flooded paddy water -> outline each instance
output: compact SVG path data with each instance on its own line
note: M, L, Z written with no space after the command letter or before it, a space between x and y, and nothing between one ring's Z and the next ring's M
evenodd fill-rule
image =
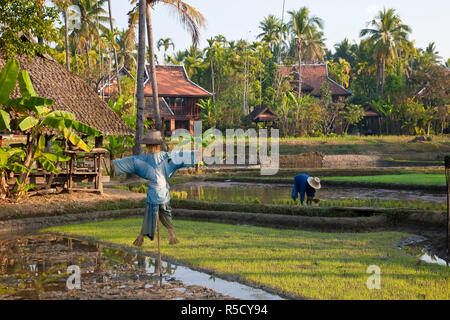
M93 242L46 234L19 237L9 237L0 241L0 299L75 299L190 299L283 299L276 295L235 282L225 280L181 266L163 262L162 266L163 278L155 274L155 259L140 253L134 253ZM80 288L69 290L68 279L73 276L68 270L68 266L78 266L80 271Z
M246 198L251 200L258 198L261 203L270 204L281 199L290 199L292 189L292 185L282 184L266 184L233 182L204 182L191 182L173 185L171 190L177 192L183 191L187 193L187 199L192 200L212 200L222 202L237 202L242 201ZM419 200L437 203L444 203L446 200L446 194L431 193L419 191L364 188L335 187L329 188L324 187L316 193L317 197L324 200L356 198L365 198L381 200L415 201Z

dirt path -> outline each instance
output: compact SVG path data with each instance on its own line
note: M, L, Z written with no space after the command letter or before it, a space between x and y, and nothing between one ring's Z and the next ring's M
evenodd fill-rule
M48 195L34 196L23 200L17 203L5 202L0 202L0 220L5 220L21 218L38 217L64 214L69 213L78 213L119 209L123 207L130 208L142 207L146 198L146 194L137 193L119 189L105 188L103 195L87 192L79 191L71 193L65 193Z

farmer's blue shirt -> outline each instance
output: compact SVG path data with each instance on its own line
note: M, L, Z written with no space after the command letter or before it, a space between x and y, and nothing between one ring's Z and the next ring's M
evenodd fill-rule
M303 203L305 199L305 192L308 196L313 197L315 197L315 194L316 190L310 186L307 180L310 176L306 174L299 174L294 177L294 185L291 196L294 201L298 198L298 194L300 193L300 202Z
M122 159L114 160L113 163L117 174L135 174L145 179L150 180L147 195L147 203L154 204L162 204L170 201L170 187L167 180L179 169L185 167L194 166L195 152L191 151L179 151L169 153L165 152L153 153L127 157Z

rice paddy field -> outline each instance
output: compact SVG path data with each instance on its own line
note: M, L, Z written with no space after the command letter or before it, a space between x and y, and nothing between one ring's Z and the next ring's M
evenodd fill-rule
M164 228L161 234L161 249L164 259L175 259L183 264L197 269L232 278L254 286L269 286L281 295L300 299L450 299L449 281L450 267L426 263L396 247L397 242L412 235L404 232L330 233L278 229L238 225L176 220L174 223L181 243L175 246L169 246L167 233ZM130 246L140 230L142 220L133 218L53 227L43 230L71 235L77 235L125 246ZM367 273L369 266L377 266L380 270L380 289L369 289L367 283L371 274ZM145 241L142 251L156 253L156 242Z
M344 176L336 177L326 177L322 179L325 181L329 180L338 181L359 181L373 183L392 183L413 184L436 185L443 185L447 182L444 174L429 174L411 173L409 174L380 175L368 176L356 176L342 177Z

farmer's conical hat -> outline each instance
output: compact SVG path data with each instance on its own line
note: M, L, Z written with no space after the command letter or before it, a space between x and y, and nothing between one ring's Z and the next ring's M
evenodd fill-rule
M309 185L315 189L319 189L321 188L320 179L317 177L308 177L307 181Z
M163 139L160 131L155 129L150 129L152 130L148 130L147 133L144 138L137 142L140 144L147 144L158 145L163 143Z

